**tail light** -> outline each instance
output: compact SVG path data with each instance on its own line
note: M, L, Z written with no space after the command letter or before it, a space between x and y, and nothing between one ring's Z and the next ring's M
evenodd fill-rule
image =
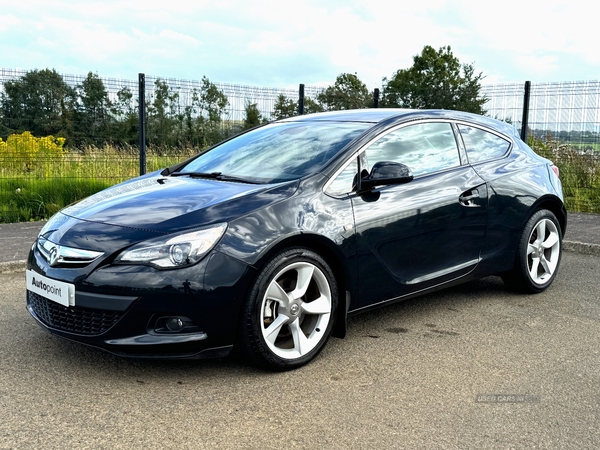
M559 176L560 178L560 172L559 168L555 165L551 165L551 168L558 178Z

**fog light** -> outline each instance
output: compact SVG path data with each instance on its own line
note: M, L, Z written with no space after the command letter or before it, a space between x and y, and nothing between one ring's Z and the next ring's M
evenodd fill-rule
M166 322L166 328L170 331L174 332L178 332L182 330L184 326L184 322L178 317L170 317Z
M188 317L184 316L163 316L155 319L151 319L154 324L154 332L159 333L173 334L174 333L196 333L201 331L197 323L196 323Z

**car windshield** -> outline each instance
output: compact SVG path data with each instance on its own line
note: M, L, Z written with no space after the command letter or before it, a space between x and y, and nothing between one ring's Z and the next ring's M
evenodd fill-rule
M179 170L176 174L182 175L186 174L239 181L246 180L250 182L265 183L281 182L297 179L317 171L331 158L353 139L367 129L372 124L356 122L324 122L291 122L273 123L241 135L226 142L201 155Z

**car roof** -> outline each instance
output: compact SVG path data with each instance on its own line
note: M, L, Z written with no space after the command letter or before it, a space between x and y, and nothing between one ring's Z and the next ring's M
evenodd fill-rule
M373 109L365 109L345 110L316 113L291 117L293 118L284 119L284 121L329 121L352 122L360 122L377 123L390 117L396 116L400 116L409 112L413 112L417 110L392 108L375 108Z
M364 109L333 111L296 116L281 120L286 122L295 121L322 121L378 123L388 119L399 119L414 120L432 118L465 121L475 125L477 124L494 129L514 138L519 138L519 134L515 127L510 124L492 118L477 114L459 111L439 109L412 109L390 108L373 108L369 109Z

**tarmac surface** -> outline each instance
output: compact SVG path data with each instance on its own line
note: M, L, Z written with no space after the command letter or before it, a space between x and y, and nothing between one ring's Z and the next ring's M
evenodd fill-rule
M24 271L29 250L45 222L39 221L37 222L30 222L6 224L0 224L0 273L6 273ZM600 256L600 215L580 213L568 213L567 231L563 243L564 250L584 254Z
M541 448L596 449L600 440L599 350L600 316L597 282L600 271L600 215L570 214L559 276L544 294L522 295L507 289L498 277L489 277L350 318L346 339L332 339L314 362L294 371L279 373L262 372L235 358L203 361L127 360L47 334L29 314L24 304L25 278L23 274L27 254L43 223L0 224L0 273L0 298L0 429L0 449L109 448L221 449L318 448L338 449L371 448L469 448L478 449Z
M349 318L347 338L330 340L321 354L311 364L290 372L274 373L260 371L236 358L193 361L135 360L122 358L50 335L38 326L25 307L23 273L0 274L0 449L205 449L209 450L262 449L502 449L599 449L600 437L600 300L597 293L600 270L600 257L565 251L558 276L551 287L542 294L523 295L506 288L499 277L489 277Z

